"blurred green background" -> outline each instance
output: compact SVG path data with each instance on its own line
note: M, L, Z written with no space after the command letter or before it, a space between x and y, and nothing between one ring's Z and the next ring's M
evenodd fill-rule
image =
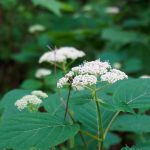
M138 77L145 74L150 75L150 18L150 0L0 0L0 97L7 91L13 88L27 88L39 89L42 85L40 81L36 80L34 76L35 70L42 66L38 64L38 60L41 55L48 50L47 45L48 45L52 48L64 46L73 46L86 52L86 60L92 60L99 58L102 60L108 60L116 67L124 71L129 75L133 77ZM32 87L28 86L32 85Z

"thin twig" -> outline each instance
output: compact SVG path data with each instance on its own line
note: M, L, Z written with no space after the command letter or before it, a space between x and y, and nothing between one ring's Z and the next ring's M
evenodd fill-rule
M71 92L71 85L69 85L69 90L67 98L66 107L65 111L64 120L65 120L67 115L68 109L69 100Z
M104 132L103 137L105 139L108 132L113 122L118 115L119 115L120 111L117 111L114 115L106 128Z

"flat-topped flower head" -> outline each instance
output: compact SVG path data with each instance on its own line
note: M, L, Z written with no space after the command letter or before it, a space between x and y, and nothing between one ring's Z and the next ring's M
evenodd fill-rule
M63 77L59 79L57 83L57 88L61 88L68 84L69 78L67 77Z
M145 78L150 78L150 76L148 75L143 75L139 78L147 79Z
M56 63L61 63L66 61L66 57L63 55L59 54L59 52L56 48L56 50L47 52L42 55L39 60L39 63L47 62L51 63L58 62Z
M118 7L114 6L110 6L106 8L106 13L111 14L117 14L121 11L120 10Z
M35 25L30 26L28 30L31 34L32 33L41 32L45 30L45 27L43 25L39 24L35 24Z
M15 104L15 105L20 111L26 108L28 103L27 101L23 99L20 99L16 101Z
M38 78L42 78L51 74L51 70L45 68L41 68L37 70L35 74L35 77Z
M94 75L90 75L87 74L83 75L79 75L74 78L72 83L72 87L75 89L80 90L84 89L84 87L93 85L97 83L97 79Z
M125 73L121 71L116 69L112 69L111 65L107 62L101 62L99 59L94 61L89 62L85 62L82 64L76 67L73 67L70 72L65 75L65 76L58 80L57 85L58 88L62 88L65 86L70 84L74 89L81 90L85 88L88 88L93 85L96 85L97 81L101 82L104 81L111 83L114 83L118 81L118 80L122 80L128 78L128 77Z
M38 97L34 95L27 95L21 98L23 99L23 100L27 102L29 103L27 104L32 104L37 105L42 103L42 100Z
M15 103L15 105L20 111L24 109L30 105L30 104L34 106L35 104L37 106L41 104L42 102L41 98L46 98L49 96L47 94L41 91L33 91L30 95L26 95L24 96L20 99L18 99Z
M110 64L107 62L101 62L100 60L96 60L94 61L88 62L84 62L83 65L81 65L78 69L79 74L88 74L97 75L101 75L107 72L109 68L111 68Z
M101 76L101 81L105 81L109 83L114 83L118 81L119 80L127 79L128 77L125 73L119 70L115 69L111 69L110 71Z
M31 94L36 96L40 98L47 98L48 96L46 93L40 90L35 90L34 92L33 90Z
M76 60L74 59L80 58L86 55L85 54L83 51L81 51L76 49L72 47L61 47L63 48L56 49L52 51L47 52L42 55L39 61L39 63L45 62L54 63L54 62L61 63L67 61L67 59Z

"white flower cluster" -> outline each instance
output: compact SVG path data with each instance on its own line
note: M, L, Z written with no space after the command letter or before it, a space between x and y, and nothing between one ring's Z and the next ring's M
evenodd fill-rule
M38 78L44 78L42 77L47 76L51 74L51 70L43 68L41 68L37 70L35 74L35 77Z
M84 62L83 64L76 67L73 67L71 71L64 76L66 77L62 77L57 83L57 87L60 88L61 88L66 85L70 83L71 83L72 87L75 89L79 90L84 89L84 88L89 86L94 85L97 83L98 79L100 79L100 81L105 81L109 83L114 83L118 81L118 80L122 80L129 77L125 74L125 73L121 71L116 69L112 69L109 63L107 62L101 62L100 60L97 60L89 62Z
M147 79L145 78L150 78L150 76L148 75L143 75L139 78Z
M35 25L30 26L28 30L30 33L41 32L45 30L45 27L43 25L39 24L35 24Z
M77 68L78 67L72 68L72 72L74 70L80 74L86 74L97 75L101 75L107 72L108 69L111 68L111 67L108 62L101 62L100 60L97 60L89 62L84 62L83 65L81 65Z
M53 63L55 62L60 63L64 62L68 59L70 59L74 60L78 58L80 58L86 55L85 54L83 51L80 51L72 47L63 47L61 48L53 50L55 51L50 51L45 53L40 57L39 62L39 63L46 62Z
M40 90L35 90L34 92L33 90L31 94L41 98L47 98L48 96L46 93Z
M113 14L118 14L120 11L121 10L117 7L113 6L110 6L106 8L106 13Z
M107 81L109 83L114 83L118 81L118 80L122 80L126 78L128 78L128 76L123 72L119 70L115 69L111 69L110 71L101 76L101 81Z
M47 94L39 90L40 91L31 91L33 92L29 95L24 96L20 99L19 99L15 102L15 106L20 110L22 110L28 106L28 104L39 105L42 103L41 97L42 98L46 98L49 96Z
M72 83L72 87L78 90L81 90L85 88L83 87L90 86L97 83L97 79L94 75L90 75L86 74L84 75L79 75L74 78Z

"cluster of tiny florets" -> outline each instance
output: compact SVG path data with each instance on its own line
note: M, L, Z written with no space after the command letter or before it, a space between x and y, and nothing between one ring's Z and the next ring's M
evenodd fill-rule
M75 89L80 90L87 86L92 86L90 85L96 84L97 80L97 79L94 75L90 75L86 74L84 75L79 75L74 78L72 83L72 87Z
M141 76L139 76L141 77L139 78L146 79L148 78L149 80L150 76L148 75L143 75Z
M33 90L31 94L41 98L47 98L48 96L46 93L40 90L35 90L34 92Z
M35 77L38 78L42 78L51 74L51 70L45 68L41 68L37 70L35 74Z
M129 77L123 72L119 70L115 69L111 69L110 71L101 76L101 81L105 81L109 83L114 83L118 81L118 80L122 80Z
M39 62L40 63L44 62L55 63L53 62L61 63L67 61L67 59L76 60L77 58L81 58L81 57L85 56L85 53L82 51L76 49L72 47L63 47L61 48L53 50L55 51L50 51L43 54L40 59Z
M106 13L111 14L118 14L120 11L121 10L117 7L113 6L110 6L106 8Z
M118 80L122 80L129 77L125 74L125 73L121 71L116 69L112 69L111 65L107 62L101 62L100 60L97 60L89 62L84 62L83 64L76 67L73 67L70 72L66 74L63 78L59 79L59 80L57 83L57 87L60 88L64 87L66 85L71 84L73 88L79 90L84 89L84 88L89 86L96 85L96 84L99 78L101 82L102 81L105 81L109 83L114 83L118 81Z
M24 96L20 99L19 99L15 102L15 106L20 110L21 110L25 109L28 105L29 104L36 105L40 105L42 102L41 98L46 98L49 96L47 94L39 90L40 91L31 91L33 92L29 95Z
M108 69L111 68L111 67L108 62L101 62L98 60L94 61L88 62L84 62L84 64L80 66L79 65L78 72L80 74L88 74L97 75L101 75L107 72Z

